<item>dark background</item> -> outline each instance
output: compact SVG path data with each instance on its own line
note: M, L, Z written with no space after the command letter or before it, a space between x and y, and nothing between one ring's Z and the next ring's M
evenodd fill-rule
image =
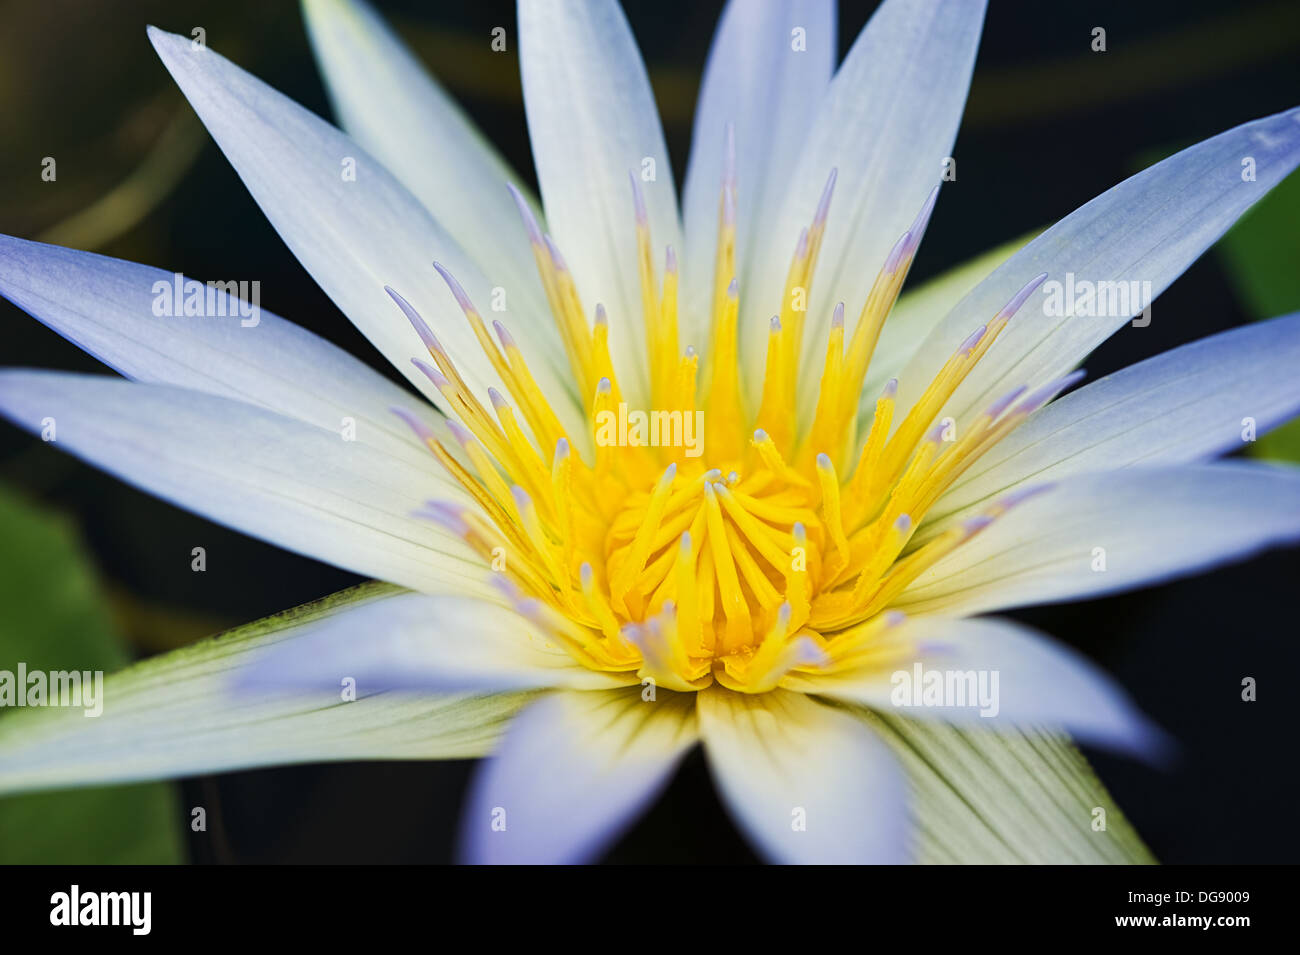
M300 269L192 115L144 37L146 22L181 34L203 25L208 44L318 113L330 115L295 2L87 2L0 3L0 230L140 261L202 279L234 275L261 278L262 303L384 368L383 360ZM992 1L958 146L959 179L946 187L911 276L920 280L1063 216L1158 156L1245 121L1300 104L1300 3L1101 2L1076 4ZM1166 862L1295 862L1298 846L1293 699L1284 682L1300 670L1295 601L1300 551L1292 549L1179 583L1112 598L1013 614L1075 645L1115 674L1147 712L1184 744L1183 762L1167 772L1089 751L1100 776L1158 858ZM357 578L226 530L146 496L0 423L0 480L75 518L95 559L121 629L141 657L341 589ZM469 762L344 764L258 770L183 781L183 806L207 805L210 832L188 835L193 860L203 862L422 862L448 859ZM377 3L522 175L532 177L518 78L513 4L419 2ZM680 187L696 87L721 4L633 0L624 5L650 70ZM1212 250L1158 300L1150 328L1124 328L1086 363L1090 379L1187 341L1251 320L1220 257ZM726 819L696 754L652 812L611 852L610 861L746 861L754 858ZM0 302L0 364L97 371L98 364L6 302ZM844 2L840 18L841 53L850 45L875 4ZM139 184L101 215L73 217L126 180ZM496 25L509 31L511 57L493 57L487 44ZM45 154L59 157L59 183L40 183L39 162ZM1240 701L1243 676L1259 679L1259 702ZM191 573L190 548L207 547L208 571ZM1107 30L1107 53L1088 48L1096 25Z

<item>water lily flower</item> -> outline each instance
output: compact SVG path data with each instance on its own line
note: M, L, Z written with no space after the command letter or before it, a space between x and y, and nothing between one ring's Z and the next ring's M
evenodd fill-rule
M149 29L157 53L285 242L328 295L427 401L284 318L159 317L150 305L174 276L152 268L14 238L0 239L0 293L129 379L26 370L0 372L0 412L82 459L209 519L382 582L128 669L109 680L101 719L29 711L0 720L0 790L82 785L317 759L485 757L466 802L461 853L470 861L578 861L596 857L656 797L684 755L700 743L727 808L758 849L778 862L1133 858L1090 836L1089 773L1058 734L1144 756L1163 748L1162 735L1107 677L1069 648L986 611L1107 594L1194 572L1300 537L1300 476L1292 468L1210 460L1300 411L1300 314L1223 332L1077 388L1076 365L1150 303L1054 308L1048 281L1161 291L1300 161L1300 110L1257 119L1193 146L1117 185L1018 250L899 298L950 158L982 27L983 4L972 0L885 0L837 68L833 5L802 0L728 4L706 66L680 204L646 72L615 0L522 0L517 41L541 206L372 11L354 0L306 0L306 21L344 134L191 39ZM1074 781L1042 813L1017 811L1015 778L1041 788L1049 777ZM996 677L997 695L977 707L944 696L954 674Z

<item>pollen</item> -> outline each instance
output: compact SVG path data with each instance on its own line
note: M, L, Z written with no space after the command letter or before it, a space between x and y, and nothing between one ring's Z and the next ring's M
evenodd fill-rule
M608 347L609 316L599 304L588 314L561 252L515 193L555 325L585 404L587 434L569 435L529 370L525 356L501 322L489 327L452 274L436 264L507 391L489 390L489 408L471 391L431 329L395 289L388 292L419 334L432 360L413 359L453 410L448 444L413 424L438 461L464 487L475 506L433 501L421 515L445 525L491 563L505 597L583 664L680 691L700 690L715 681L738 692L766 693L795 671L825 672L898 659L907 649L892 603L917 576L985 528L1026 495L1004 496L973 518L917 535L935 500L984 452L1072 382L1074 376L1006 394L956 434L950 422L936 420L947 401L1047 275L1037 276L961 344L910 408L896 408L897 380L889 380L868 414L860 414L860 398L880 332L902 286L933 209L937 187L883 262L849 335L842 303L835 307L819 380L798 380L805 314L836 181L833 169L806 229L797 237L784 292L769 323L761 397L751 408L738 356L740 288L735 276L737 188L731 130L727 132L707 342L679 341L677 258L669 247L658 271L640 183L631 175L631 217L636 236L643 316L619 317L644 324L651 410L672 421L701 421L700 442L609 440L608 420L625 404ZM815 389L815 411L800 417L800 389Z

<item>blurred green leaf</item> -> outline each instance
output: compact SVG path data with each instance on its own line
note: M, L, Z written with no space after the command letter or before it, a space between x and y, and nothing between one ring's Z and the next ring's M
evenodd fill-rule
M0 669L16 672L20 660L29 670L115 670L129 662L124 647L114 629L104 600L76 534L67 522L35 507L10 490L0 487ZM148 784L29 794L0 798L0 864L169 864L183 861L181 817L174 789L170 784Z
M1233 227L1215 247L1242 303L1255 319L1265 319L1300 310L1300 233L1295 226L1300 220L1300 176L1292 175L1277 186ZM1300 462L1300 418L1258 438L1249 451L1253 457Z

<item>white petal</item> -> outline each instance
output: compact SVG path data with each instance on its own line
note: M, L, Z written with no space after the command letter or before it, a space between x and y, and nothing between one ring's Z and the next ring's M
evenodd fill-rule
M739 825L768 857L777 862L831 864L907 862L910 828L907 813L907 786L903 771L887 745L860 720L800 694L782 690L753 695L735 693L716 686L698 694L700 734L719 789Z
M644 195L658 275L665 245L680 246L677 205L672 170L645 68L625 18L616 0L520 0L518 11L522 81L531 143L548 224L575 278L588 318L598 302L608 309L610 347L621 386L633 407L644 394L648 377L645 356L645 328L636 251L634 207L628 173L635 175ZM652 163L655 179L645 180Z
M328 599L143 662L109 676L103 683L101 716L88 718L80 707L26 709L8 714L0 722L0 792L186 776L267 765L342 760L470 758L488 753L508 719L530 698L526 692L481 696L460 695L360 694L348 703L337 686L324 693L253 697L231 693L230 674L269 646L282 646L306 638L336 610L365 601L391 599L394 589L386 585L364 585Z
M1197 462L1241 447L1248 418L1259 435L1300 412L1300 318L1300 314L1251 324L1179 347L1093 382L1053 402L985 454L935 504L917 538L924 539L998 495L1030 483L1054 480L1085 471Z
M149 35L162 60L269 220L301 263L335 303L397 368L431 399L445 408L444 400L409 360L427 353L418 336L385 291L385 285L395 288L429 321L469 383L486 402L486 388L500 382L448 288L431 266L439 260L461 283L481 311L489 305L493 283L455 241L381 164L347 136L208 48L193 46L190 39L150 28ZM541 324L511 322L505 319L528 357L547 353L529 337ZM531 366L548 397L568 393L547 363L537 360ZM556 410L572 413L566 401Z
M641 687L610 691L559 691L525 709L513 722L493 758L481 767L473 784L462 824L462 856L474 863L565 864L589 860L615 839L663 788L681 757L697 738L693 695L659 691L654 701L643 700Z
M962 422L1012 387L1042 383L1064 374L1142 309L1132 301L1156 297L1250 207L1300 163L1300 109L1250 122L1197 144L1115 186L1047 230L985 279L950 312L900 375L899 409L909 408L961 342L1008 303L1020 288L1040 273L1061 284L1062 298L1070 275L1076 282L1150 282L1150 296L1144 296L1141 283L1125 309L1117 295L1114 309L1106 295L1105 316L1047 314L1051 300L1042 287L1032 295L941 413ZM1256 180L1243 182L1243 157L1253 157Z
M956 619L921 617L908 620L906 635L917 648L916 657L888 665L824 675L811 674L782 682L790 688L865 704L875 709L921 720L933 719L971 727L1063 728L1080 740L1140 754L1156 755L1164 746L1163 735L1136 708L1121 688L1082 655L1042 634L1012 622L993 619ZM928 673L936 673L955 688L937 705L921 705Z
M806 318L803 363L804 380L817 381L834 304L845 302L850 335L875 274L898 239L907 231L943 172L942 162L952 151L969 84L984 13L984 0L886 0L874 13L830 84L791 177L780 214L765 232L742 303L746 330L766 329L765 320L779 310L789 263L800 230L810 222L829 171L838 168L838 177ZM746 369L761 370L767 335L751 334L746 337ZM800 395L810 409L816 388L803 388Z
M431 596L409 593L337 614L308 637L272 651L252 662L238 680L245 687L335 689L346 676L369 693L393 690L484 691L561 686L582 689L603 689L638 682L637 678L597 672L580 665L566 650L555 645L534 623L510 608L456 596Z
M790 177L831 78L837 56L835 0L771 0L761 3L730 0L719 21L707 62L695 114L690 155L683 192L683 221L686 245L683 268L683 343L704 347L711 300L719 211L720 186L725 162L725 128L734 125L735 171L740 199L737 210L736 267L743 288L747 287L747 267L757 237L769 229L789 190ZM802 30L802 49L795 49L794 30ZM688 332L687 320L696 323Z
M237 302L223 290L212 291L218 315L190 316L175 314L174 287L190 281L181 275L109 257L0 235L0 293L49 327L127 377L144 383L169 384L252 403L322 428L339 431L350 417L355 422L355 440L421 467L437 466L423 443L389 409L395 405L409 410L431 428L442 428L442 417L367 365L322 338L259 307L256 313L240 314ZM153 307L164 295L169 309L161 313Z
M1078 599L1151 584L1250 556L1270 546L1300 540L1300 469L1232 463L1088 473L1071 477L1018 505L924 573L898 598L897 607L910 613L972 614L998 608Z
M907 772L911 790L911 805L917 824L916 862L949 864L1151 864L1154 859L1083 756L1064 737L1039 731L1025 732L1004 725L996 730L957 727L944 722L913 719L843 704L888 741ZM1100 817L1107 823L1103 831L1091 828Z
M500 601L500 595L485 582L486 566L462 541L412 513L430 498L464 499L448 478L437 476L330 432L244 403L169 386L140 384L104 377L7 369L0 373L0 413L39 435L51 427L58 446L155 495L221 523L293 551L362 574L428 592L455 592Z
M528 238L506 183L521 184L520 178L373 9L361 0L308 0L303 5L306 26L337 117L348 134L399 179L495 283L508 291L512 327L538 321L535 340L548 346L553 365L564 360L558 335L551 320Z

